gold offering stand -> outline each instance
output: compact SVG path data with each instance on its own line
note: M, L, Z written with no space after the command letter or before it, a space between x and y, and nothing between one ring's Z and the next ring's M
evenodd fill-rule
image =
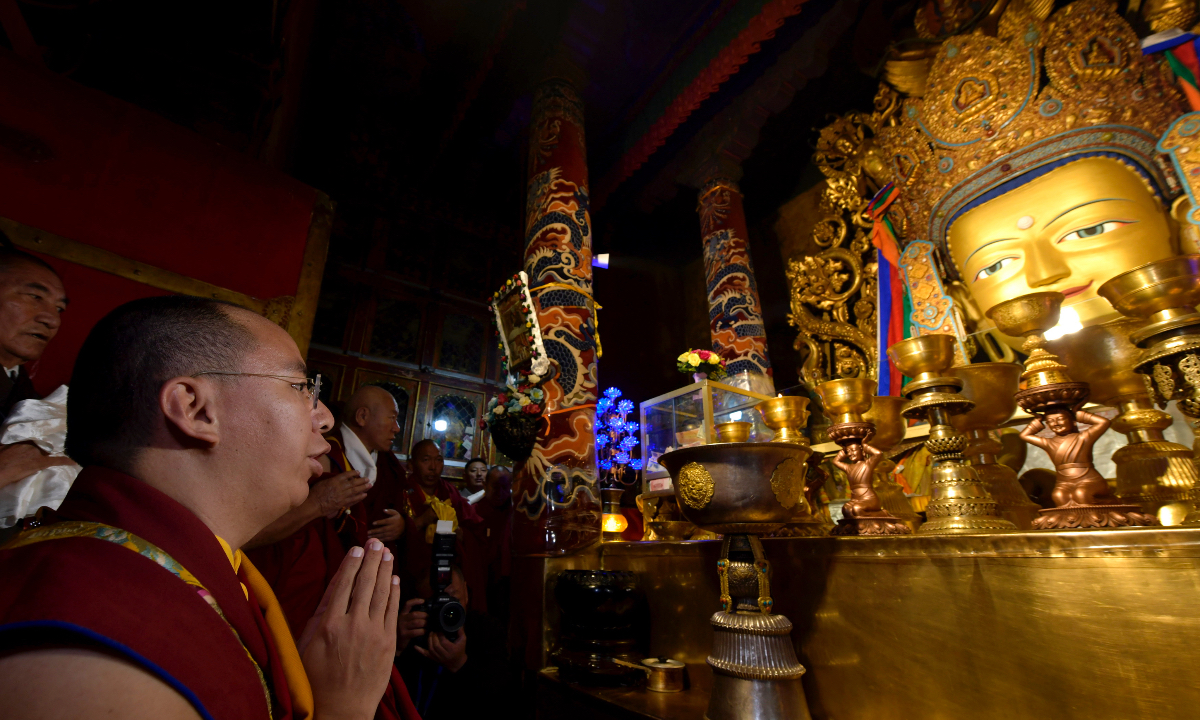
M801 679L806 669L798 662L790 635L793 624L785 617L772 613L774 604L769 591L770 567L757 536L776 531L792 518L796 505L802 503L806 461L812 451L805 442L715 444L681 449L663 455L659 461L670 472L683 514L698 527L725 535L717 564L722 606L710 619L715 637L707 661L714 674L706 720L758 720L790 718L810 719Z
M1143 350L1135 366L1135 371L1151 377L1153 398L1162 406L1173 399L1178 400L1179 411L1192 420L1200 419L1200 316L1195 307L1200 300L1200 255L1188 255L1165 259L1136 268L1108 280L1097 291L1125 316L1147 320L1146 326L1131 333L1130 340Z
M1164 526L1196 522L1193 500L1200 479L1191 448L1165 440L1164 431L1174 422L1169 414L1154 407L1149 377L1134 371L1142 352L1130 339L1131 335L1144 329L1148 322L1134 318L1123 318L1111 322L1085 328L1047 343L1047 347L1070 368L1072 376L1089 385L1092 399L1096 404L1118 408L1119 414L1112 420L1112 428L1128 436L1128 444L1116 450L1111 457L1116 467L1116 496L1125 502L1139 505L1143 512L1155 514Z
M1016 529L1013 523L999 516L996 502L985 483L962 458L968 440L950 425L950 416L970 411L975 404L958 392L963 386L963 381L948 374L953 364L955 337L943 334L932 334L907 339L890 347L887 353L894 364L911 379L902 392L908 400L901 413L907 418L926 418L931 426L925 446L932 456L931 486L933 495L926 509L928 519L918 530L918 534L949 535L1012 531Z
M828 535L833 526L821 516L819 510L819 493L825 477L824 471L818 467L822 458L821 453L814 453L810 450L806 470L804 494L801 502L796 506L795 511L784 527L772 534L773 537L812 537ZM809 448L809 440L803 433L809 417L808 398L782 395L759 403L756 408L763 421L774 433L773 442L786 442Z
M875 424L864 420L863 415L871 410L876 382L866 378L844 378L827 381L819 385L816 390L826 415L833 421L827 432L831 440L842 448L833 463L846 472L849 479L851 498L842 507L843 516L832 535L890 535L911 534L912 528L902 520L884 511L874 487L875 473L883 457L882 452L866 443L875 433Z
M1025 337L1023 349L1028 355L1021 378L1025 386L1015 394L1016 404L1040 420L1053 413L1069 415L1072 422L1089 395L1089 384L1072 380L1057 357L1045 349L1044 332L1058 324L1063 294L1056 292L1040 292L1017 297L994 306L986 314L1002 333L1015 337ZM1051 454L1056 464L1056 508L1042 509L1034 524L1034 529L1062 529L1153 525L1158 524L1154 517L1142 513L1137 505L1122 504L1119 500L1088 492L1065 492L1067 484L1076 480L1076 476L1063 473L1069 467L1072 473L1085 473L1092 466L1081 457L1072 457L1066 461ZM1090 501L1080 502L1075 496L1082 496ZM1086 455L1090 458L1090 445Z
M951 421L955 428L966 435L967 441L964 453L970 460L977 476L986 483L997 504L998 514L1022 530L1029 530L1041 507L1030 500L1018 481L1017 474L1012 468L997 461L997 455L1003 451L1001 444L991 436L990 432L1011 418L1017 407L1014 396L1017 392L1022 366L1016 363L990 362L950 368L949 373L963 382L961 394L975 404L974 408L964 413L951 416Z

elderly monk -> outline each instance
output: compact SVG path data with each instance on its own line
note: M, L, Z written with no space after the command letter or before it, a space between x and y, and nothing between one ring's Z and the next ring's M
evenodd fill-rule
M332 451L321 458L324 474L314 485L308 500L260 533L249 544L248 554L273 589L295 634L300 632L317 609L325 589L352 547L364 544L370 538L380 539L392 553L404 530L405 518L396 510L404 471L390 450L393 437L398 431L396 402L384 388L363 385L347 402L339 430L326 436Z
M62 282L53 268L36 256L0 245L0 371L0 423L5 419L16 402L42 397L35 391L25 365L38 360L59 329L68 302ZM12 484L50 466L72 464L70 459L49 456L31 442L0 446L0 487Z
M478 598L477 609L486 613L486 570L484 564L484 545L486 529L475 508L467 502L456 488L441 476L445 461L435 441L427 439L414 444L409 459L409 475L402 485L400 508L407 520L401 557L405 559L402 571L412 587L423 577L429 575L432 546L432 527L438 519L453 519L459 530L458 552L461 557L465 577L473 598Z
M295 644L270 588L238 549L282 514L304 502L328 445L321 436L333 419L314 396L301 354L286 331L249 311L205 299L173 296L138 300L119 307L95 325L80 351L70 385L67 452L85 467L60 507L0 550L0 692L7 716L33 718L119 717L129 719L373 718L392 674L399 592L391 554L376 540L349 553L300 642Z

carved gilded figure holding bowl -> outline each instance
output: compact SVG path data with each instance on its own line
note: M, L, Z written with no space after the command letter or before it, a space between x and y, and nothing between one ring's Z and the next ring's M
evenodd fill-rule
M1094 469L1092 451L1095 442L1109 429L1110 421L1101 416L1080 410L1072 412L1067 409L1057 408L1030 422L1020 433L1021 440L1044 450L1050 457L1056 468L1056 482L1052 495L1056 506L1091 505L1116 502L1106 480ZM1054 435L1048 439L1037 435L1048 427ZM1077 423L1084 423L1088 426L1081 430Z
M851 497L842 507L842 514L848 518L868 517L872 514L882 512L882 506L873 486L875 470L883 459L882 453L865 442L855 443L842 447L832 462L837 467L847 474Z
M876 433L875 424L863 418L873 407L876 382L867 378L842 378L824 382L815 388L824 412L833 422L828 429L829 438L842 448L833 461L834 466L847 474L851 498L842 506L842 519L833 531L833 535L884 535L909 534L913 530L902 520L893 516L884 510L874 487L876 469L885 458L880 450L866 443Z
M1057 356L1046 349L1045 333L1058 324L1064 295L1057 292L1037 292L1003 301L989 310L988 317L1008 336L1025 338L1022 347L1028 354L1021 380L1024 386L1014 397L1018 405L1036 418L1020 433L1021 440L1046 450L1056 467L1056 484L1051 496L1057 507L1042 510L1033 524L1034 529L1054 529L1158 525L1156 517L1141 512L1140 506L1123 504L1111 494L1107 482L1093 467L1092 448L1111 423L1104 417L1079 410L1090 395L1090 384L1073 380ZM1036 435L1048 427L1055 435L1047 440ZM1089 427L1081 431L1076 422L1088 423Z

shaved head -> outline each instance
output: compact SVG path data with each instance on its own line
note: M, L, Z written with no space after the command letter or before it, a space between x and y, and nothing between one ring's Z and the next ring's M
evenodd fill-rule
M354 432L369 451L376 452L391 450L396 434L400 432L397 402L388 390L371 384L359 387L346 403L342 419L343 424Z
M381 387L370 385L363 385L346 402L342 417L343 422L354 423L357 412L361 408L366 408L372 412L382 412L389 409L394 410L396 403L392 395Z

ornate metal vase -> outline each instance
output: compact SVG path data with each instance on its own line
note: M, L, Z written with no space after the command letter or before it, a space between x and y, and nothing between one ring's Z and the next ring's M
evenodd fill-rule
M955 337L949 335L933 334L910 338L890 347L887 352L892 361L911 381L902 391L908 400L901 413L907 418L926 418L931 426L925 445L933 459L931 483L932 497L926 509L928 519L917 531L922 534L952 535L1012 531L1016 529L1013 523L999 516L996 502L986 484L962 457L968 440L951 426L950 416L970 411L975 404L958 392L963 386L963 381L949 374L954 358Z
M896 464L888 455L903 439L908 425L901 413L906 400L898 396L876 396L872 400L871 408L862 417L875 426L875 433L869 440L870 444L882 452L885 457L876 469L874 479L874 488L885 511L905 522L915 533L922 521L904 491L893 475Z
M790 635L792 624L787 618L773 613L774 602L770 595L770 567L757 536L778 530L791 519L796 505L802 502L806 461L812 451L807 446L791 442L714 444L681 449L661 456L660 462L670 472L683 515L703 529L725 534L717 570L721 585L721 609L710 618L715 637L708 663L713 669L713 688L706 716L707 720L810 719L801 679L806 669L798 662Z

